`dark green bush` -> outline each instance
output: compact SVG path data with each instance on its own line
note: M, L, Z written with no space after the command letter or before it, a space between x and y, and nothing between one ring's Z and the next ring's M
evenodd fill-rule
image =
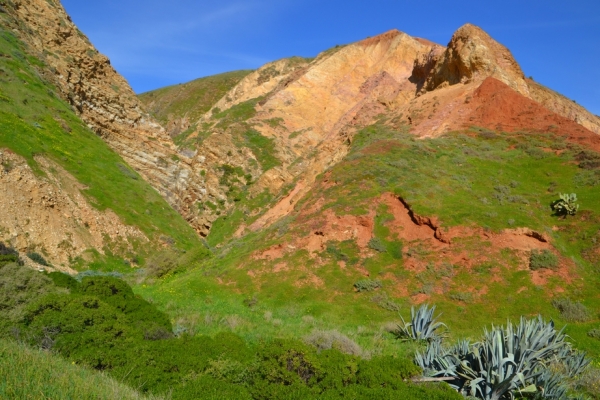
M372 291L376 289L380 288L383 286L381 281L377 280L364 279L355 283L354 286L357 290L359 292L368 291Z
M31 260L39 264L44 266L48 266L49 265L48 263L43 256L36 252L28 252L27 255Z
M187 400L191 399L198 400L204 399L217 400L229 400L233 399L240 400L252 400L253 398L245 387L220 380L206 375L202 375L196 379L189 381L175 389L172 394L172 400Z
M262 381L270 384L291 385L301 385L314 386L322 377L324 372L318 360L315 350L310 348L305 344L298 341L277 339L262 347L258 352L258 359L260 363L260 368L256 371L255 382L257 384Z
M147 335L155 336L158 331L165 331L172 332L172 326L168 316L164 313L160 311L153 305L134 294L130 286L125 282L117 278L106 276L86 277L81 281L80 288L81 293L86 295L95 296L124 313L129 319L134 324Z
M8 254L4 255L0 255L0 267L10 263L14 263L18 264L19 263L19 259L18 255Z
M368 243L368 247L376 251L383 253L387 252L387 248L385 243L379 238L376 237L372 237Z
M51 279L39 272L13 263L9 263L4 265L0 265L0 335L10 327L15 326L23 317L26 307L31 303L48 294L57 290L53 285Z
M0 242L0 268L5 265L11 263L16 263L20 265L23 265L22 261L20 260L18 251L11 247L6 245L2 242Z
M420 373L420 369L408 359L395 358L391 356L383 356L381 357L376 357L370 360L361 360L358 366L357 383L369 388L387 387L397 389L406 384L402 381Z
M545 249L541 251L533 250L530 255L530 270L547 269L556 269L558 266L558 257L548 250Z
M64 273L58 272L52 272L47 275L53 282L55 286L68 289L72 292L75 292L79 290L79 283L76 279L69 275Z
M4 244L3 242L0 242L0 255L14 255L18 256L19 255L18 251L17 251L13 248Z

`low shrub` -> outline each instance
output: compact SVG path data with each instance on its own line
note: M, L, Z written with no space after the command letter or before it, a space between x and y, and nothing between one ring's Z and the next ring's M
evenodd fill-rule
M361 360L358 366L357 383L366 387L371 388L385 387L397 389L404 385L404 380L419 374L420 370L415 364L404 358L397 358L390 356L375 357L370 360Z
M387 252L387 248L385 243L379 238L376 237L372 237L368 243L368 247L376 251L383 253Z
M357 343L345 335L336 330L325 331L321 330L314 330L313 332L304 338L304 341L318 349L319 351L333 349L340 351L342 353L350 355L359 356L363 355L363 350Z
M575 383L578 390L588 395L593 399L600 399L600 369L593 367L594 368L589 368L582 374L578 378Z
M160 278L168 274L177 270L179 266L178 260L179 256L175 251L171 250L167 250L156 254L147 261L145 269L148 276L156 278Z
M64 273L58 272L52 272L47 275L53 282L55 286L68 289L72 292L75 292L79 290L79 283L76 279L69 275Z
M529 262L530 260L530 269L534 271L540 269L556 269L558 266L558 257L548 250L545 249L541 251L535 250L531 251Z
M387 293L383 292L384 293L377 294L372 297L371 296L371 301L375 303L380 307L389 311L397 312L401 309L400 305L388 297Z
M0 255L14 255L18 256L19 255L18 251L17 251L13 248L4 244L3 242L0 242Z
M0 267L2 267L10 263L20 264L20 260L18 255L10 254L3 254L5 255L0 255Z
M27 255L31 260L39 264L44 266L48 266L49 265L48 263L43 256L36 252L28 252Z
M592 337L590 338L599 339L600 341L600 329L596 328L587 332L587 336Z
M152 337L165 336L154 332L165 330L172 333L172 326L169 317L164 313L160 311L153 305L133 293L133 291L127 283L120 279L106 276L84 278L81 282L79 291L83 294L97 297L108 304L114 307L126 315L131 322L146 335Z
M57 288L53 285L52 280L45 275L37 271L12 263L0 266L0 333L18 323L23 317L26 307L30 304L52 292L56 292Z
M382 282L378 280L374 280L366 279L356 282L354 285L358 292L371 291L373 291L379 288L382 288L383 286Z
M472 293L466 292L460 292L458 293L454 293L449 295L450 299L461 302L468 303L472 301L473 297Z
M553 306L560 311L561 317L565 320L569 322L585 322L591 319L591 314L585 305L584 305L579 302L574 302L566 298L556 299L551 302Z

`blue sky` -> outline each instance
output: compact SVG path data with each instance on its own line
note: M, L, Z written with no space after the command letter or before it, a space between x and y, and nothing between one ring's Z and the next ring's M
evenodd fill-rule
M186 82L200 77L238 69L254 69L269 61L295 55L310 57L337 44L350 43L395 28L414 36L422 37L446 45L455 30L467 22L480 26L498 41L509 48L527 75L587 107L592 112L600 116L600 0L524 0L484 1L458 0L450 1L432 0L425 2L397 0L201 0L84 0L61 0L75 22L101 52L108 56L117 70L126 77L137 93L168 85Z

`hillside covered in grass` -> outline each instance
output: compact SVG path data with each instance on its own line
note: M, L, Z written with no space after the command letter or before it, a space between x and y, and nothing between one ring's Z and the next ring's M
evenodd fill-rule
M0 386L0 397L8 399L35 399L39 398L60 399L96 399L101 400L124 399L138 400L147 399L159 399L163 397L148 396L141 395L131 388L105 375L74 365L50 353L25 347L9 341L0 340L0 373L3 377Z
M185 273L165 276L154 286L138 287L138 291L197 333L211 333L226 327L252 340L275 335L309 334L313 329L338 329L376 352L394 351L394 341L383 333L410 309L411 304L434 303L443 313L453 334L470 336L491 323L499 324L521 315L543 315L566 327L578 346L598 358L600 342L587 334L600 327L598 295L599 247L598 168L589 163L600 155L565 141L560 135L525 132L513 134L477 129L449 134L436 139L416 140L409 134L379 124L364 129L356 136L346 159L321 176L314 189L298 203L293 212L268 228L236 239L234 234L241 224L252 224L254 217L236 213L222 217L209 237L230 238L219 244L215 258ZM576 192L580 208L575 216L557 216L550 205L564 193Z
M128 85L73 24L57 1L25 0L0 4L0 339L0 370L10 375L1 395L17 397L39 391L48 397L164 396L173 399L461 399L599 399L600 379L600 119L553 92L526 79L509 51L476 26L464 24L445 47L395 30L323 52L315 58L294 57L269 63L255 71L235 71L141 94L139 102ZM53 375L52 368L66 368L72 387ZM121 395L108 377L136 390ZM78 384L89 376L95 387Z
M167 126L169 122L177 119L186 118L194 124L203 114L210 110L213 105L224 96L242 79L252 71L243 70L224 73L197 79L193 81L158 89L140 94L139 97L146 107L158 121Z

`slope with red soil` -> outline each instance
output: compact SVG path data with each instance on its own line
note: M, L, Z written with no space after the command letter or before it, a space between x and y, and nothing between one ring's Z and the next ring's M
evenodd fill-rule
M474 93L473 99L468 105L471 111L467 116L468 122L464 123L463 127L478 126L494 130L511 132L520 131L532 131L554 133L566 136L568 140L600 152L600 136L573 121L562 116L544 107L538 103L518 93L505 84L489 76Z

